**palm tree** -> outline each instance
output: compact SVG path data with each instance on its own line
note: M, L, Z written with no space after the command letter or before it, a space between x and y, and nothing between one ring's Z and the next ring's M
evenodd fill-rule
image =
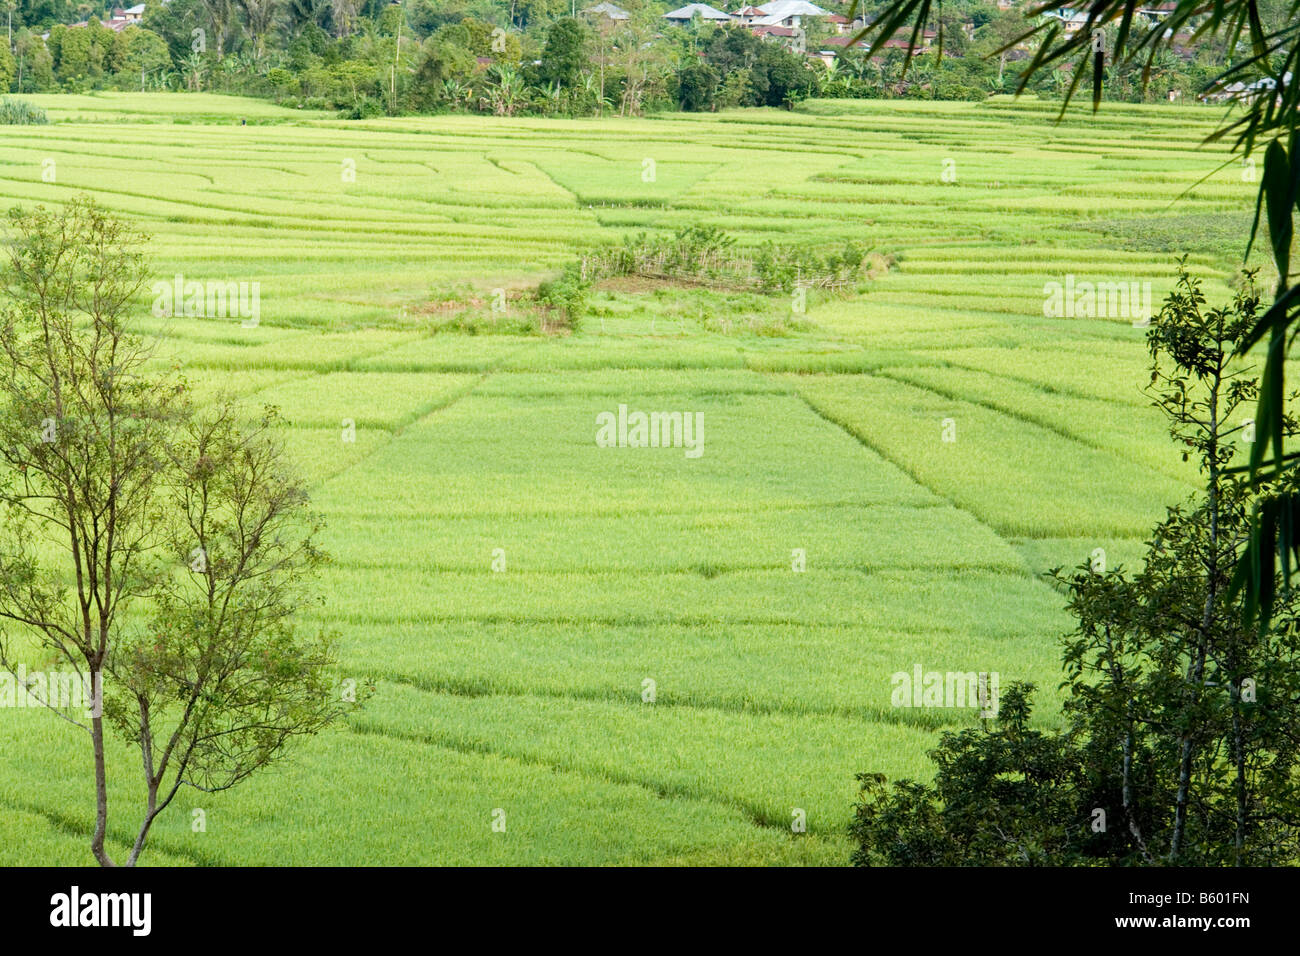
M244 17L245 27L252 41L254 63L259 66L265 54L266 37L276 29L286 10L284 0L239 0L239 5Z
M235 6L233 0L201 0L208 14L215 44L217 58L221 59L224 55L225 38L230 29L231 24L236 18Z
M231 58L234 62L232 68L233 74L249 78L259 75L260 71L259 64L259 58L255 51L241 51Z
M309 24L323 26L330 17L330 0L286 0L284 7L285 18L290 36L295 37L301 34L303 28Z
M879 66L882 86L886 87L892 94L897 95L901 92L903 77L904 57L896 50L892 50L887 53Z
M341 38L350 35L354 27L358 5L357 0L332 0L332 20L336 37Z

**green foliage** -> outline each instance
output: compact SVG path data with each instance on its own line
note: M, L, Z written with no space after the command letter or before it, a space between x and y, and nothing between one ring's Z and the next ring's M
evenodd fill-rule
M1257 412L1260 440L1251 450L1249 472L1257 483L1271 485L1273 493L1257 501L1251 524L1251 539L1232 586L1245 594L1244 609L1248 622L1268 628L1278 602L1290 599L1292 573L1300 564L1300 539L1294 522L1300 513L1300 470L1295 463L1300 454L1286 451L1288 422L1285 404L1286 361L1293 335L1289 330L1300 317L1300 283L1292 285L1291 252L1294 235L1293 213L1300 208L1300 134L1293 117L1288 145L1279 137L1269 142L1265 151L1265 169L1250 240L1253 245L1261 221L1265 222L1277 278L1275 301L1243 337L1240 348L1243 353L1267 338L1268 342ZM1268 125L1274 118L1252 114L1248 121ZM1290 109L1295 109L1292 83Z
M589 46L591 42L590 31L581 21L573 18L563 18L555 22L547 32L545 46L537 73L538 86L553 84L565 89L577 86L581 75L590 65Z
M557 320L548 320L547 326L571 331L577 329L587 308L591 282L583 276L580 266L569 263L556 278L540 283L536 291L536 301L548 315L555 316Z
M636 275L675 280L699 280L742 289L753 288L769 296L808 286L840 290L854 286L867 272L868 249L849 239L840 250L823 255L815 248L780 245L768 240L753 252L737 250L737 239L716 226L695 223L679 227L672 235L641 233L628 236L620 249L588 256L582 262L582 273L593 278Z
M978 2L939 12L931 19L943 32L944 59L909 62L907 51L891 48L869 57L861 47L835 45L830 27L810 17L805 24L808 51L837 53L830 63L796 50L788 39L758 36L734 24L695 23L688 29L664 27L655 8L636 8L632 20L614 23L578 13L560 0L484 0L448 7L421 0L396 9L375 4L329 6L312 0L244 0L238 4L180 0L148 6L143 26L112 31L93 20L85 26L67 26L86 11L36 0L42 9L18 13L14 43L23 92L146 89L214 90L291 101L296 106L358 112L361 95L382 101L388 113L468 111L501 115L634 115L674 108L697 113L737 107L790 107L811 97L972 100L1019 88L1058 99L1079 72L1033 70L1007 52L1027 26L1020 14ZM1227 45L1217 41L1175 54L1165 49L1150 63L1119 62L1111 67L1103 97L1128 102L1163 101L1170 92L1189 97L1228 66ZM481 74L506 66L519 80L502 99ZM133 50L144 34L160 39L145 51ZM1271 32L1283 21L1264 12ZM38 31L55 23L47 45ZM0 81L5 77L4 54L0 52Z
M166 42L157 34L149 30L136 28L118 34L125 40L126 52L119 68L123 80L131 82L132 88L139 88L138 82L150 87L150 80L157 80L174 69Z
M372 118L385 115L385 109L382 103L372 97L363 95L358 100L352 107L340 111L339 117L343 119L355 120Z
M842 288L854 286L867 272L868 249L853 240L846 240L841 249L821 255L816 248L780 246L770 241L763 243L754 258L754 270L760 290L769 293L790 291L803 282L825 287Z
M1032 684L1012 683L1000 696L998 718L989 727L945 732L930 756L936 765L933 785L902 779L889 788L884 774L859 773L860 794L850 832L856 846L851 861L858 866L1008 866L1059 865L1094 855L1087 839L1090 810L1078 798L1089 790L1078 745L1072 734L1043 732L1030 725Z
M43 125L49 122L47 114L45 110L27 101L2 96L0 100L0 125Z
M17 64L7 45L0 45L0 93L8 92L12 87L17 73Z
M678 100L679 107L684 111L693 112L707 111L713 108L715 94L718 87L719 79L717 71L706 62L696 62L685 65L677 74ZM733 105L740 105L745 101L732 93Z

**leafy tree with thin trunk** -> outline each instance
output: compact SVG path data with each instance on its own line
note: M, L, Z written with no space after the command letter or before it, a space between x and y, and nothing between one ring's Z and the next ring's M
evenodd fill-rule
M184 785L208 792L228 789L284 754L292 738L318 732L345 707L332 683L333 639L327 633L300 634L294 619L310 599L313 574L324 559L312 542L320 525L310 513L304 482L292 473L275 438L275 410L248 425L229 401L201 411L191 407L182 377L161 367L128 321L146 276L143 236L83 198L60 209L11 210L0 326L0 511L0 665L15 673L17 660L34 654L70 669L95 692L88 708L63 699L41 701L90 736L96 815L90 850L101 866L115 865L106 847L110 819L106 731L139 750L145 804L129 839L128 866L137 863L153 824Z

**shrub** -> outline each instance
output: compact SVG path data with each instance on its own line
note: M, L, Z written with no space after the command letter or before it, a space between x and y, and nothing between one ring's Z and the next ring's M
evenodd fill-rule
M45 110L24 100L4 97L0 99L0 125L47 125L49 121Z
M736 250L736 239L717 227L695 224L678 229L672 236L652 236L644 232L627 238L622 247L584 255L578 268L582 277L590 282L614 276L639 275L662 279L699 281L736 289L755 290L768 295L791 292L797 287L842 291L856 285L859 279L869 278L872 263L888 264L889 260L849 240L842 249L823 256L815 248L782 246L768 241L752 251Z
M364 94L354 106L340 110L338 115L340 119L353 120L369 119L384 116L386 111L382 103Z
M559 328L576 329L586 311L591 282L583 278L581 268L575 263L570 263L556 279L541 283L536 292L536 300L544 311L560 316Z

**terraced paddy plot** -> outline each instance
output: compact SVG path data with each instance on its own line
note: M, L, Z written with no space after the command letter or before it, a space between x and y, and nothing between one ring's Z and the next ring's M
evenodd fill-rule
M147 861L156 864L844 864L856 771L922 775L938 731L973 724L974 709L892 706L892 676L918 668L1034 680L1046 696L1040 722L1056 721L1057 641L1071 623L1041 572L1104 551L1109 565L1137 562L1149 526L1198 486L1149 406L1144 332L1125 317L1065 318L1044 313L1049 282L1149 282L1156 303L1172 283L1175 255L1188 251L1212 301L1226 295L1255 193L1217 147L1199 146L1219 113L1192 107L1107 107L1099 117L1038 103L809 102L795 112L755 110L613 122L448 117L353 121L212 95L38 96L55 123L0 133L0 192L7 203L58 202L83 190L148 230L157 277L260 283L261 321L152 316L142 295L139 326L160 339L159 363L179 363L198 402L232 393L246 408L278 407L287 449L312 479L314 505L327 520L323 603L303 616L339 632L342 675L376 687L368 704L277 768L224 795L190 794L160 821ZM890 258L893 265L844 299L814 295L798 316L783 302L697 286L607 284L594 295L592 315L572 335L466 334L435 330L439 302L531 287L585 251L692 224L720 226L750 249L767 240L828 250L852 239ZM38 711L0 708L0 863L84 863L90 816L83 741ZM700 415L704 430L698 458L678 448L600 447L597 416L619 408ZM124 746L110 752L113 805L135 803L136 765ZM119 817L109 839L126 841L131 820ZM190 829L191 809L206 811L206 833Z

